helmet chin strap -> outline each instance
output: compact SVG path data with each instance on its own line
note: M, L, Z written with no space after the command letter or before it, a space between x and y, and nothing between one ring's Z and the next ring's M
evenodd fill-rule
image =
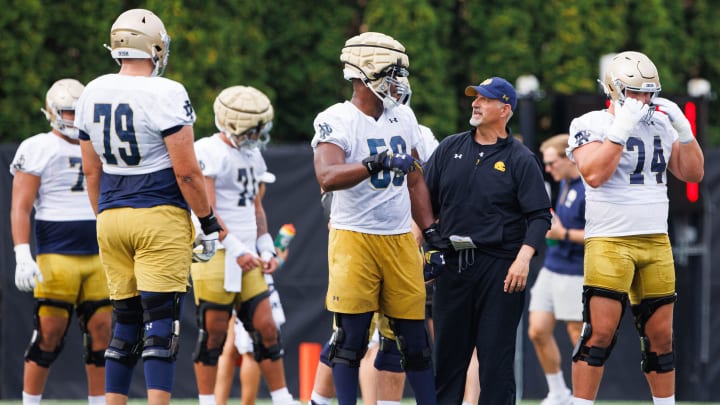
M400 104L392 95L388 94L381 94L371 85L370 80L366 78L363 82L366 87L370 89L370 90L383 104L384 108L390 110L400 105ZM380 80L385 80L384 78Z

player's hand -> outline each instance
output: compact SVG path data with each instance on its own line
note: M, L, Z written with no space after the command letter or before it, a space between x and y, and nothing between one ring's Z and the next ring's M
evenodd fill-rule
M443 240L441 236L438 228L437 223L433 223L427 228L422 231L423 236L425 243L429 246L429 250L440 250L448 247L448 244Z
M399 153L395 154L391 153L388 153L383 162L384 168L391 170L397 174L406 174L413 171L419 167L420 167L419 163L411 155L403 153Z
M384 163L388 156L389 152L387 149L382 152L374 155L369 156L362 160L362 163L368 171L370 175L376 174L385 169Z
M29 292L35 288L36 284L35 276L37 278L37 282L42 284L43 280L42 275L30 252L30 248L29 244L19 244L14 247L16 259L15 284L20 291Z
M554 215L553 218L550 229L547 231L546 236L547 239L558 240L563 240L565 236L566 229L562 222L558 216Z
M382 152L365 158L362 162L371 176L383 170L391 170L398 174L406 174L420 167L420 163L410 155L403 153L393 154L390 150L385 150Z
M443 253L437 250L429 250L424 252L424 265L423 270L425 283L433 280L440 276L443 271L445 267L445 261Z
M202 234L198 239L197 244L193 252L193 262L207 262L215 255L216 251L216 244L218 240L218 232L214 232L208 235ZM201 250L197 250L197 248L201 248Z
M658 110L666 114L673 127L678 133L680 143L686 144L691 142L695 139L692 132L691 124L678 105L672 101L668 99L660 97L656 97L653 102L658 108Z
M279 266L278 260L276 259L274 254L268 251L263 251L265 252L261 252L261 258L263 266L263 273L270 274L276 271Z
M626 98L622 104L618 101L615 102L614 109L615 118L612 124L608 130L607 138L613 142L624 146L631 134L634 128L642 118L646 116L649 109L649 106L641 101L633 98Z
M259 257L251 253L246 253L241 255L236 258L236 262L241 269L243 273L250 271L254 269L262 264L262 262Z

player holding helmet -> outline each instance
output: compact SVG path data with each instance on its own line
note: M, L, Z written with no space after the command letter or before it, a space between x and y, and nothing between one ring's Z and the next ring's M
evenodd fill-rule
M195 369L201 405L215 404L213 395L218 360L223 348L231 312L234 306L246 330L252 335L254 358L258 361L275 405L296 403L287 389L282 358L284 353L279 339L278 330L273 319L269 298L270 294L264 275L273 273L278 266L273 239L269 234L265 212L259 195L264 185L261 181L268 168L258 148L268 141L273 117L273 108L267 96L255 88L246 86L233 86L223 90L214 101L215 122L220 133L196 141L195 147L210 199L225 230L220 235L223 247L213 259L205 263L194 263L192 272L198 320L199 337L194 355Z
M431 237L433 220L426 187L416 157L420 135L417 121L410 108L394 108L404 103L402 97L410 92L398 79L408 75L409 59L402 44L387 35L375 32L366 32L347 40L340 57L344 65L343 76L353 84L353 95L350 101L334 105L319 114L314 121L315 135L312 141L316 176L323 191L333 191L328 254L329 258L329 283L325 306L334 313L335 329L329 355L339 405L355 404L357 400L358 367L367 347L369 326L374 312L378 311L387 316L397 340L402 366L407 375L419 404L435 404L435 398L431 351L423 322L425 293L422 271L422 260L410 228L412 217ZM397 358L383 360L381 351L375 364L395 365Z
M655 404L674 404L675 380L675 365L672 325L674 303L676 299L674 265L667 227L668 208L667 185L667 169L681 181L698 182L704 177L704 156L692 133L690 124L675 103L657 96L661 89L658 73L652 61L641 52L625 51L614 57L601 83L611 103L607 110L590 112L571 121L568 156L576 162L586 186L586 214L583 307L584 328L573 355L573 383L575 404L592 404L597 394L605 363L615 343L620 319L629 300L641 340L642 364ZM661 113L653 112L656 105Z
M134 9L122 13L111 27L109 48L112 56L120 65L120 73L103 75L89 83L79 102L75 122L80 131L83 165L88 184L89 196L97 217L98 240L113 305L114 327L112 340L106 352L106 397L109 404L126 404L133 370L138 359L142 356L149 404L167 404L170 400L179 341L180 315L187 289L194 234L189 208L198 215L207 238L205 258L211 257L217 233L222 229L213 214L206 192L204 180L194 152L192 127L195 115L186 90L180 83L160 77L167 63L170 39L161 20L152 11Z
M104 404L104 352L110 340L111 310L106 279L98 254L95 217L88 199L82 170L78 131L73 125L76 104L85 87L75 79L61 79L53 84L46 94L46 107L42 110L52 127L52 132L35 135L22 142L9 169L14 176L12 196L11 223L17 263L15 281L20 291L33 291L36 302L34 317L34 332L25 354L23 404L39 404L50 369L62 349L73 310L77 312L79 324L84 336L89 404ZM30 252L31 214L35 208L35 231L37 254L37 265Z

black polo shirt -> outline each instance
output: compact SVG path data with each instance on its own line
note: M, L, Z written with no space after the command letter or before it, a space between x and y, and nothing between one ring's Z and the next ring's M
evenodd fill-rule
M537 250L544 242L545 234L551 225L550 203L544 183L541 161L526 146L513 138L508 127L508 136L491 145L481 145L474 141L473 130L449 136L442 141L426 164L425 177L429 190L434 213L439 220L439 227L442 237L447 240L450 235L470 236L481 252L503 258L514 258L522 244L528 244Z

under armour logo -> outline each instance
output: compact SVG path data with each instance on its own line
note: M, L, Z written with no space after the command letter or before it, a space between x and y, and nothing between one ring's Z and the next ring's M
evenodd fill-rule
M454 159L462 159L463 154L454 154Z
M394 117L390 117L389 120L390 123L397 123L399 121L398 118Z
M193 108L189 100L186 100L184 105L183 106L184 109L187 117L191 117L193 113Z
M327 123L323 123L318 126L318 130L320 134L320 139L324 139L328 137L332 132L332 130L331 126Z

